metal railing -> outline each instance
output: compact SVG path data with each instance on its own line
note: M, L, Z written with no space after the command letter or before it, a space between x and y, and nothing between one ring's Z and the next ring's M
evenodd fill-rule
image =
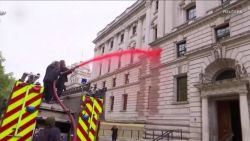
M144 132L146 131L142 130L138 130L122 129L118 129L118 133L117 138L123 138L138 139L142 139L144 135ZM99 136L107 136L111 137L112 136L112 132L111 129L100 129L99 132Z
M162 139L167 139L169 141L171 139L181 139L182 141L183 137L183 135L182 137L183 134L182 130L175 130L159 129L146 129L144 136L144 139L152 139L152 141L158 141ZM173 134L176 133L175 135Z

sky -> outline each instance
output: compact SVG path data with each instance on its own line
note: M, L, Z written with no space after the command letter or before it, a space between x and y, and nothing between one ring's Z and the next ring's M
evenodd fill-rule
M41 73L40 83L41 82L47 66L54 61L64 59L67 65L86 60L92 58L94 54L94 45L92 42L96 37L98 32L123 12L127 8L135 2L134 0L126 1L82 1L0 1L0 11L5 11L6 15L0 17L0 50L3 56L6 60L4 63L6 73L12 72L17 80L22 76L23 72L26 72Z

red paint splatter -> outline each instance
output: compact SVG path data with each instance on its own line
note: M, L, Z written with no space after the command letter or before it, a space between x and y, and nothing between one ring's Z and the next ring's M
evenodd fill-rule
M81 63L76 67L79 67L83 66L92 62L100 61L101 60L108 59L113 57L117 57L128 54L133 54L144 55L149 58L152 58L160 56L162 49L160 48L156 49L149 50L137 49L133 49L122 51L115 52L107 54L100 56L94 57L94 58Z

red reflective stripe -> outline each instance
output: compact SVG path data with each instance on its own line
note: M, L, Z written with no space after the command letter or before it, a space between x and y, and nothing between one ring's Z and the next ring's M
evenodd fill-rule
M96 126L97 122L97 121L95 117L93 116L92 120Z
M83 120L83 121L88 128L89 125L88 120Z
M25 141L29 138L32 137L33 131L34 130L31 131L19 139L17 140L20 141Z
M22 109L22 105L19 105L19 106L6 113L4 116L4 119L7 118L17 112L21 110Z
M6 135L1 141L7 141L11 138L12 138L15 132L14 129L10 134Z
M36 101L40 99L42 96L40 94L36 96L29 100L25 103L25 106L27 106Z
M90 140L87 134L81 126L78 126L78 128L83 135L85 137L86 141L90 141Z
M93 128L91 128L90 131L91 132L93 136L95 136L95 132Z
M36 122L36 119L35 118L31 120L20 127L18 128L20 129L18 133L22 132L24 130L28 127ZM33 131L33 130L32 129L32 131Z
M95 113L99 114L101 111L99 111L95 106L94 109Z
M17 124L18 120L18 118L17 118L13 120L5 125L6 126L1 127L0 132L2 132L7 129L16 124Z
M23 93L16 97L10 100L8 105L10 105L14 103L22 98L24 98L26 93L25 91L24 93Z

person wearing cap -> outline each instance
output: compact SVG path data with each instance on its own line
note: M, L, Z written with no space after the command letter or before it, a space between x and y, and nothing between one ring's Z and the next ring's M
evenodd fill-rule
M45 121L45 128L40 130L36 136L34 137L32 141L60 141L60 129L55 126L55 118L53 117L48 117Z

